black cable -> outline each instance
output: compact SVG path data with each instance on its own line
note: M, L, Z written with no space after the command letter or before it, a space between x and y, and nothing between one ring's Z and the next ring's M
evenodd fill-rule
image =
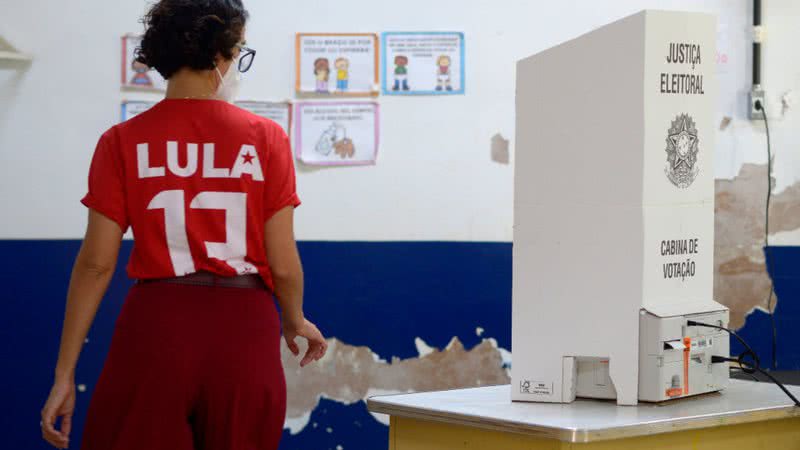
M758 357L754 350L749 346L745 340L734 331L724 327L690 320L686 321L688 326L692 326L705 327L712 328L724 331L735 337L742 345L746 350L739 356L750 356L753 360L756 366L760 367L760 362Z
M760 373L767 377L782 390L794 402L796 406L800 406L800 401L779 381L771 374L767 371L759 367L753 368Z
M768 241L769 229L769 215L771 199L772 183L772 161L770 135L764 104L759 99L755 103L755 108L761 111L765 125L767 144L767 154L768 158L767 165L767 189L765 213L765 233L764 237L765 257L765 263L767 275L770 281L770 288L767 303L767 308L770 319L772 331L772 340L771 344L772 358L772 369L777 369L778 365L777 358L777 330L772 302L774 294L774 283L769 272L770 267L769 258L770 253Z
M771 287L767 305L771 324L772 332L772 341L771 345L772 357L772 369L777 369L778 365L777 358L777 329L775 321L774 312L772 302L774 291L774 284L770 280Z
M735 332L725 327L689 320L687 320L687 326L706 327L725 331L736 338L744 347L746 350L739 354L738 358L732 358L725 356L712 356L711 363L730 362L736 362L745 373L751 374L757 371L768 378L789 396L796 406L800 407L800 401L779 381L766 371L762 369L757 355L742 337ZM753 361L752 365L744 359L749 356Z
M767 371L759 367L750 365L740 360L740 358L733 358L718 356L712 356L712 363L729 362L737 362L746 372L751 371L755 372L756 371L767 377L776 385L793 401L796 406L800 407L800 402L783 384Z

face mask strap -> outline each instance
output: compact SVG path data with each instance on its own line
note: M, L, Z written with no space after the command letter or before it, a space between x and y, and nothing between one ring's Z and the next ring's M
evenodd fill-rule
M220 81L220 83L224 88L225 84L224 77L220 71L218 67L215 62L214 67L216 72L219 77ZM230 70L230 69L231 68L227 69Z

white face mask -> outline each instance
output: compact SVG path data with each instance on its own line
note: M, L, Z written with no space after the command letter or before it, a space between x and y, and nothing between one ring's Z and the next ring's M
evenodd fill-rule
M220 83L217 89L216 96L217 98L231 103L234 101L240 87L241 75L238 69L234 67L235 61L230 64L230 65L224 76L223 76L218 67L214 67L220 79Z

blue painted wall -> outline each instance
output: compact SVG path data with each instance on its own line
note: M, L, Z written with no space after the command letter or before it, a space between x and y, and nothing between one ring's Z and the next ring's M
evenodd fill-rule
M510 348L511 296L511 243L411 242L303 242L299 245L307 276L306 312L326 334L353 345L366 345L383 358L417 356L413 338L422 337L430 346L443 347L457 335L468 349L480 342L474 328L484 327L486 336L496 338L501 347ZM72 262L80 244L79 240L22 240L18 241L0 240L0 283L3 287L0 320L0 347L3 369L0 378L4 391L4 407L0 415L0 449L45 449L49 446L40 440L39 412L48 393L59 342L66 289ZM324 399L310 420L319 424L291 437L287 431L281 449L357 449L388 449L388 429L369 416L363 403L347 406ZM780 369L800 368L800 276L793 270L800 262L800 247L771 247L770 264L775 273L776 291L780 299L776 312L779 340ZM92 329L77 370L76 381L87 385L87 391L78 395L76 424L72 440L76 449L89 397L107 352L116 317L130 283L124 275L124 264L120 264ZM755 311L741 330L765 362L770 359L770 327L768 315ZM131 244L126 241L120 258L127 260Z
M774 311L774 319L777 332L777 361L779 370L800 370L800 270L800 247L789 246L767 247L766 252L769 272L773 279L775 293L779 300ZM739 334L749 343L759 356L762 366L772 369L772 326L770 316L762 310L756 310L747 317L745 325L739 330ZM744 350L734 338L731 342L731 352L736 353ZM765 297L769 294L765 292Z

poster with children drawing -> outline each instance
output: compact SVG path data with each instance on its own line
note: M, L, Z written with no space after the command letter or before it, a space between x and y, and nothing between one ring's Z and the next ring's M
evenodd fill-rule
M145 101L123 101L121 104L121 121L123 122L149 109L156 104L155 102Z
M442 95L465 94L465 49L464 34L460 32L383 32L382 37L382 90L384 95Z
M378 36L374 34L356 34L298 33L296 37L296 90L298 95L307 97L344 96L373 96L379 93Z
M128 34L122 37L122 54L121 58L122 62L122 88L163 91L166 90L166 82L158 72L139 62L135 58L136 48L140 46L141 41L141 37L133 34Z
M256 101L246 101L236 101L235 105L252 113L269 119L277 123L288 135L290 132L292 117L292 107L289 101L278 102Z
M339 165L366 165L375 164L377 155L379 139L379 108L376 102L319 102L315 103L298 103L296 107L295 146L297 159L306 164L332 166Z

